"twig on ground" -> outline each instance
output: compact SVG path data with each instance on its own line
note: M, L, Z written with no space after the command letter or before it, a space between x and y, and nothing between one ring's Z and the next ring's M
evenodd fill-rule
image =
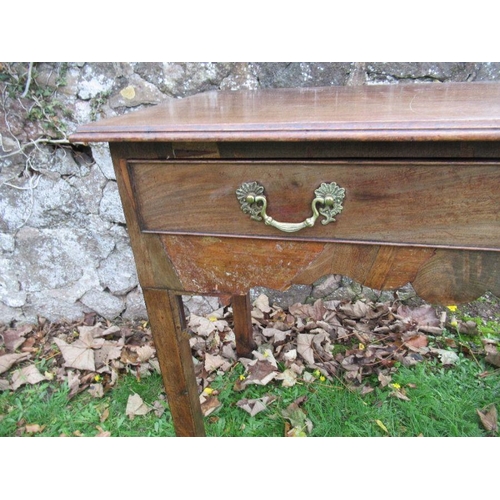
M31 62L29 64L27 78L26 85L24 90L22 94L21 93L21 98L25 98L28 93L31 82L33 65L35 63Z

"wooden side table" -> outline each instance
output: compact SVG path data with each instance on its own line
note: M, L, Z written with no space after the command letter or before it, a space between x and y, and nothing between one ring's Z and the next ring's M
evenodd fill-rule
M256 285L283 290L295 283L311 283L326 274L342 274L375 289L393 289L410 282L423 300L447 305L471 301L487 291L500 294L500 84L492 83L439 84L316 88L203 93L183 100L171 100L155 107L83 126L70 138L74 142L109 142L130 237L176 432L180 436L204 435L204 428L181 300L182 294L232 295L238 354L246 355L253 347L248 290Z

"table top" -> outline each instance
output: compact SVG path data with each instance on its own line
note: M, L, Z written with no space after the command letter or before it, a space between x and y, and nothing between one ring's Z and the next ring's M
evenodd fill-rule
M82 126L69 138L74 142L173 141L253 141L362 140L385 140L389 141L410 140L477 140L488 141L500 139L500 83L490 82L439 83L280 89L267 89L236 91L212 91L181 99L169 99L159 105Z

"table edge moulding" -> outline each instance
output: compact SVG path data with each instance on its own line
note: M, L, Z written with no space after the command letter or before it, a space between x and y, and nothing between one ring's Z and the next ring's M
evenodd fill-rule
M310 284L325 275L342 274L374 289L396 289L410 282L419 296L431 303L448 305L471 301L487 292L500 295L500 84L492 82L386 85L206 92L182 99L169 99L156 106L80 126L69 138L74 143L108 142L141 285L176 432L180 436L203 436L204 426L181 295L217 295L232 302L238 356L249 356L254 348L249 289L259 286L283 290L295 284Z

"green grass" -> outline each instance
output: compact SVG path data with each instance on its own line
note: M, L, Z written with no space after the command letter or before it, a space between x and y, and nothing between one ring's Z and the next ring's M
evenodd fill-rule
M476 410L481 409L492 403L500 401L500 375L498 371L484 378L477 377L486 368L462 357L459 363L453 368L444 368L438 363L424 362L413 367L400 367L392 381L405 389L410 401L406 401L390 396L393 387L377 388L372 392L363 396L350 390L340 383L317 382L286 389L253 386L243 393L235 394L232 390L229 382L218 381L211 386L222 389L218 399L225 404L212 418L208 417L207 434L214 436L282 436L284 432L284 422L281 411L298 397L306 395L308 399L302 407L314 426L310 436L324 437L329 436L360 437L383 436L387 434L376 421L383 423L390 436L407 437L422 435L428 437L453 436L457 437L474 436L478 437L488 435L480 423ZM236 406L236 401L243 397L251 398L260 397L269 391L279 397L265 412L252 417Z
M133 375L128 375L119 380L117 386L100 399L94 398L87 391L68 400L69 389L65 384L59 386L45 382L34 386L24 387L13 393L3 392L0 396L0 436L15 436L26 424L44 426L43 431L35 434L39 436L97 436L101 431L110 432L112 436L121 437L144 436L174 436L173 424L168 409L159 419L153 411L144 416L136 416L132 421L125 413L128 397L136 393L142 397L145 403L151 405L162 396L163 390L162 381L160 375L153 375L139 382ZM101 423L101 418L107 413L110 415Z
M240 392L234 391L234 385L244 370L239 364L222 376L218 376L210 385L222 406L205 419L207 436L284 436L288 423L282 412L298 398L307 397L301 408L314 427L307 434L314 437L364 437L385 436L406 437L419 436L434 437L449 436L460 437L489 435L480 422L477 412L494 403L500 411L500 369L486 363L483 354L473 354L470 347L482 345L482 338L500 339L500 326L498 321L478 317L461 315L464 320L472 320L478 325L477 332L472 336L447 330L442 337L429 337L430 345L442 348L452 344L459 353L459 363L445 368L439 361L428 358L412 367L398 366L392 376L391 384L397 384L410 400L404 400L394 397L394 386L381 387L375 375L370 375L366 381L376 389L364 395L350 389L339 378L332 381L299 382L294 387L282 388L279 382L272 382L266 386L250 385ZM16 392L6 391L0 392L0 436L94 436L104 433L117 437L175 436L171 415L165 399L161 377L156 372L138 381L134 373L121 375L115 386L101 398L94 398L87 390L70 399L68 387L54 380L21 387ZM133 394L139 394L147 406L153 407L155 402L166 409L160 418L153 410L146 415L130 419L126 414L127 400ZM238 400L259 398L269 393L277 398L262 412L253 417L237 406ZM42 373L50 368L46 359L39 359L37 364ZM38 425L37 432L28 432L29 425Z
M207 436L284 436L285 420L281 412L296 399L305 395L308 399L301 407L313 424L311 436L324 436L364 437L389 435L402 437L419 436L486 436L487 432L482 428L476 410L500 401L500 374L498 370L485 378L477 376L487 368L461 356L460 362L452 368L444 368L436 362L423 362L413 367L399 367L392 381L405 390L410 402L391 396L392 387L377 388L364 396L350 390L339 381L298 384L290 388L282 388L276 385L250 386L241 392L234 392L233 386L239 375L238 369L215 380L211 386L218 394L222 407L206 418ZM14 393L4 392L0 394L0 436L15 436L25 424L37 424L45 428L37 436L93 436L107 430L113 436L174 436L173 424L168 408L160 418L153 412L130 419L125 413L128 397L137 392L149 406L160 399L163 393L161 376L153 375L139 381L132 375L126 375L102 398L98 399L85 392L68 401L68 387L47 382L23 388ZM239 399L261 397L269 392L278 398L266 410L252 417L236 405ZM101 417L108 411L110 415L101 423ZM377 421L386 426L387 434Z

